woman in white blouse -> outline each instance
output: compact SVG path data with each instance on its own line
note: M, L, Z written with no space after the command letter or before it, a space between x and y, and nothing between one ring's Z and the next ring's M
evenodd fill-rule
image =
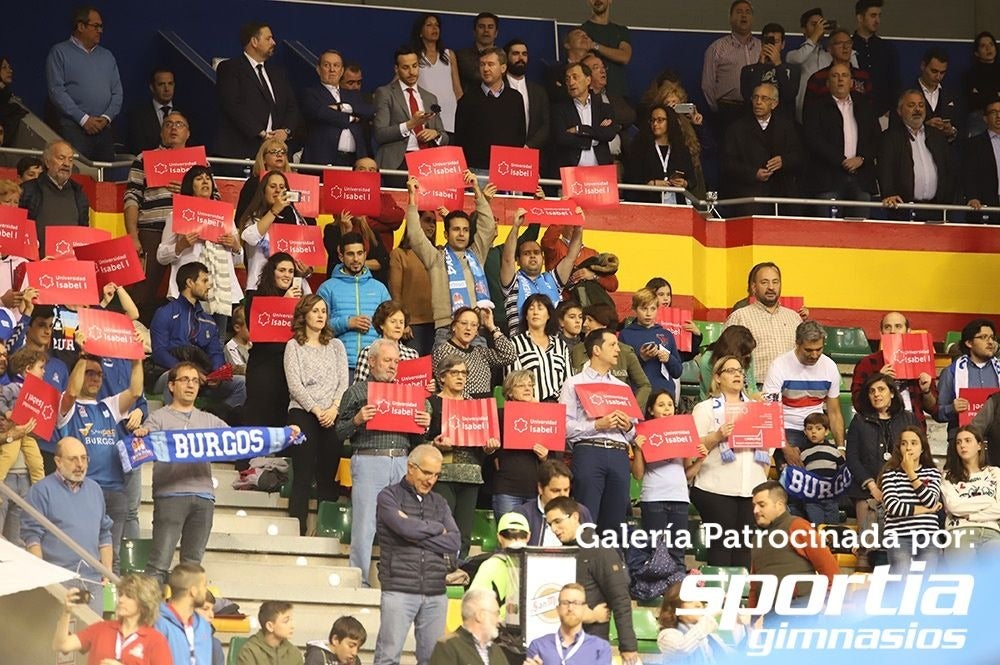
M411 43L419 57L420 75L420 85L435 95L441 108L440 115L443 126L450 133L454 132L455 115L457 108L457 102L462 96L462 88L459 76L457 59L453 51L444 47L441 37L440 19L436 14L424 13L415 19L411 32Z
M946 560L969 558L973 556L986 560L1000 555L1000 468L987 465L986 447L980 433L974 427L962 426L947 450L944 479L941 487L943 504L946 512L945 527L951 536L951 547L945 551Z

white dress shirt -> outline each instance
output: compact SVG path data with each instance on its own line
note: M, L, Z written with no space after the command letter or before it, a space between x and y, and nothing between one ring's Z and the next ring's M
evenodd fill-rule
M914 200L919 201L927 201L933 199L936 195L938 175L936 166L932 156L925 143L926 131L922 125L916 132L908 128L911 139L911 146L913 162L914 184Z
M593 126L591 97L588 94L585 104L574 98L573 101L580 119L580 125ZM590 148L582 151L577 166L595 166L599 165L593 147L597 142L592 140Z
M853 103L850 96L842 100L833 97L843 119L844 147L844 157L847 159L857 156L858 126L853 111Z
M419 144L416 133L407 128L405 121L399 125L400 135L408 138L406 152L414 151L419 149ZM401 81L397 81L401 89L405 105L408 110L409 106L410 93L407 91L412 89ZM419 111L424 111L423 102L417 86L415 84L412 88L417 105Z
M272 99L275 99L274 91L265 67L259 70L257 69L258 65L262 65L265 63L257 61L247 53L243 53L252 66L254 72L254 76L259 79L258 72L263 71L263 77L266 83ZM265 130L268 134L273 131L273 117L269 113L267 125Z
M937 107L938 103L941 86L939 85L932 91L925 86L921 79L918 83L930 110L935 111Z
M354 138L349 128L345 128L340 135L338 143L338 151L346 153L352 153L356 152L356 146ZM323 84L326 89L331 93L337 103L341 105L340 110L345 113L352 114L353 110L350 104L341 103L341 99L339 87Z

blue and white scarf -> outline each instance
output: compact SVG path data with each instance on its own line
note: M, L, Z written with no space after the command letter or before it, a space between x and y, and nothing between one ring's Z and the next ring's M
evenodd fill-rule
M969 373L968 366L971 361L970 356L966 355L959 358L955 364L954 375L955 379L954 384L956 396L959 388L969 388ZM998 382L1000 386L1000 360L994 357L989 360L993 370L997 374Z
M846 464L842 464L833 478L822 477L803 468L786 465L780 476L779 481L790 497L797 500L809 503L838 498L846 492L852 483L852 476Z
M444 257L453 312L462 307L475 307L476 303L469 301L467 284L460 260L452 248L446 244L444 251ZM474 281L476 300L490 300L490 294L487 280L482 266L478 258L469 248L465 254Z
M726 416L725 409L726 403L724 397L719 396L712 398L712 406L714 422L717 429L721 428L726 421ZM721 461L725 464L729 464L737 461L736 452L724 441L717 446L720 453ZM769 466L771 462L770 454L767 449L755 449L753 452L755 463ZM740 401L751 401L745 393L741 392L740 397Z
M550 272L541 273L534 281L521 270L518 270L515 276L518 284L517 307L518 314L522 312L525 300L530 296L536 293L540 293L548 297L554 307L558 305L561 299L561 295L555 274Z
M123 470L127 473L147 462L154 461L173 463L194 463L232 461L274 454L292 445L302 444L306 438L300 431L297 435L292 428L258 427L234 427L214 429L193 429L150 432L146 437L134 437L127 441L118 441L117 445L121 459Z

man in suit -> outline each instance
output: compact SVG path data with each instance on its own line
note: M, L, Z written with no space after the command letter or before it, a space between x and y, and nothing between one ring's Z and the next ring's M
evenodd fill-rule
M849 64L838 63L831 66L827 82L829 93L806 104L804 111L804 133L806 146L812 158L809 171L813 179L811 191L823 199L869 200L876 189L874 162L878 151L879 133L878 123L867 97L852 91L852 71ZM865 209L851 209L847 215L865 215Z
M945 133L951 143L958 137L958 126L960 115L957 96L952 92L945 89L942 83L948 68L948 53L942 49L932 48L926 51L922 58L916 88L922 92L927 113L926 124Z
M590 68L582 63L574 63L566 67L564 83L570 99L554 104L552 111L553 158L555 167L607 165L613 162L609 144L617 135L621 128L615 121L612 108L591 92L592 77Z
M892 209L905 202L930 203L952 203L953 185L950 157L947 136L941 131L929 125L925 126L926 110L923 96L920 90L906 90L900 97L897 106L897 113L903 123L892 123L883 136L878 161L878 176L883 205ZM912 211L908 214L892 216L903 219L937 219L940 213L932 211Z
M627 148L630 135L630 129L634 127L636 120L636 113L634 108L630 106L625 98L608 91L606 66L603 60L594 53L590 53L581 61L591 69L591 84L590 88L596 97L606 104L610 105L615 123L620 126L619 134L610 142L609 147L614 159L620 160L622 154Z
M519 147L524 145L526 137L526 127L523 112L523 100L520 93L505 84L507 61L505 51L496 47L490 47L480 53L480 74L482 81L480 86L468 89L458 103L455 126L455 143L463 147L468 166L473 169L488 170L490 165L491 146L495 145Z
M243 25L239 35L244 48L242 55L222 62L217 66L217 87L222 113L215 149L216 155L253 159L262 141L269 138L275 138L286 143L300 123L299 109L289 81L284 71L266 62L274 54L275 40L269 26L257 21Z
M152 95L152 100L145 100L133 110L129 117L128 150L137 156L141 151L159 148L163 120L175 108L173 102L175 87L174 73L170 69L158 68L152 72L149 88Z
M302 161L306 163L327 164L338 166L352 166L357 159L371 156L363 130L364 126L374 114L374 107L364 102L359 92L344 89L340 84L345 69L342 57L338 51L328 50L321 55L316 69L320 79L320 84L307 88L302 94L302 112L307 124L308 131Z
M379 146L376 155L376 161L380 169L405 169L405 153L428 147L440 146L448 144L448 137L438 114L432 110L438 103L436 96L417 85L420 71L418 57L411 47L403 46L396 50L394 56L396 80L377 89L375 96L374 139Z
M987 103L984 114L987 131L969 139L963 152L962 167L962 181L967 205L977 210L984 206L1000 206L1000 100ZM996 213L975 213L968 215L968 221L996 224L1000 221L1000 216Z
M520 92L524 104L527 133L525 147L540 149L547 145L550 128L550 108L548 96L543 86L527 79L526 74L529 59L528 48L525 42L515 38L506 44L507 65L506 82L511 88Z

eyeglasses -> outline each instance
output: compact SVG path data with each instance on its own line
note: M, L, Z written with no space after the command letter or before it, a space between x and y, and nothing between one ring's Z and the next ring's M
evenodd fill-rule
M587 605L586 601L576 600L559 600L558 602L559 606L566 608L569 607L581 607Z
M439 478L441 474L441 471L435 472L431 472L424 469L416 463L412 463L409 465L420 471L423 476L430 478Z
M268 150L263 153L267 155L279 156L283 156L287 155L287 149L272 149Z
M741 368L737 368L729 367L730 368L725 368L719 371L721 374L740 375L745 374L745 370Z
M189 125L183 121L168 121L163 121L163 126L169 128L185 128Z
M752 95L751 100L754 101L778 101L773 96L763 95Z
M984 341L989 341L996 342L998 338L994 335L984 334L974 335L973 339Z
M547 526L551 527L559 525L569 519L569 515L563 515L565 516L555 518L551 520L546 520Z
M200 377L194 377L186 376L184 377L178 377L172 380L175 383L187 384L190 383L194 384L196 383L200 383Z

